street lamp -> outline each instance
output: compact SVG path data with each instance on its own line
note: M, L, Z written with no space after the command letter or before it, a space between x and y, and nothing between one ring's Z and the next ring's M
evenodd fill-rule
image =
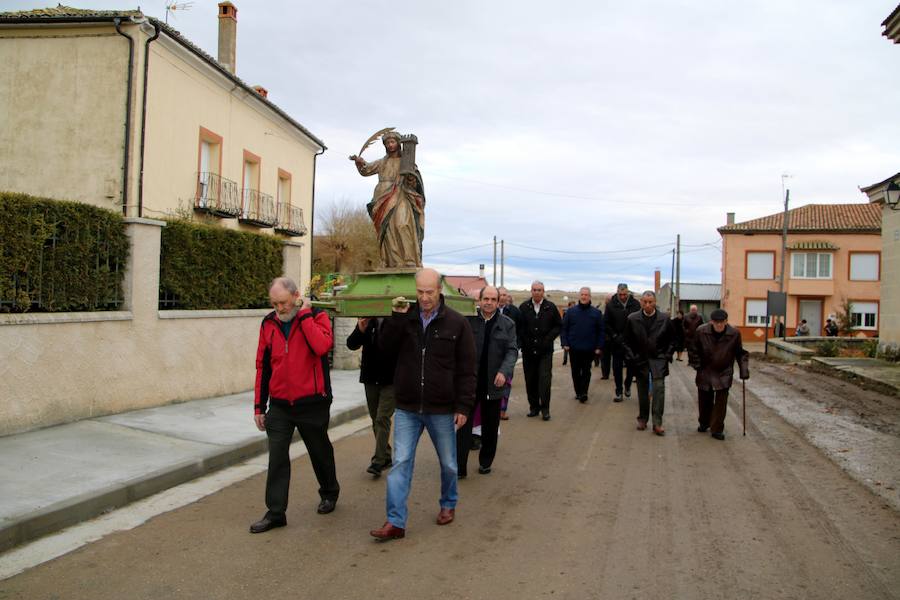
M900 185L893 181L888 184L885 190L885 204L893 210L898 210L898 203L900 203Z

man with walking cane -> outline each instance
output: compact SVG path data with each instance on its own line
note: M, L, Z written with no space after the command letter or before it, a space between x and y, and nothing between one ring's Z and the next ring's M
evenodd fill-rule
M741 334L737 329L729 325L727 312L722 309L715 309L711 315L711 321L698 327L689 349L692 366L697 370L696 381L699 404L698 432L703 433L710 429L712 437L718 440L724 440L724 426L727 409L728 393L733 381L734 362L738 361L740 380L749 379L749 354L742 346Z

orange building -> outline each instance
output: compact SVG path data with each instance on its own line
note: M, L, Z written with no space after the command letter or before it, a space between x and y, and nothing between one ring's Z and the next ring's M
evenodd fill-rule
M787 295L787 333L791 336L801 319L806 319L813 336L823 335L824 320L837 312L845 299L852 303L851 315L856 331L863 335L877 336L880 308L881 252L881 208L874 204L845 204L823 205L810 204L788 211L788 229L784 267L785 291ZM784 212L739 223L734 223L734 213L729 213L727 225L717 228L723 240L722 265L722 307L728 312L730 323L740 328L745 340L763 339L765 335L767 291L778 291L782 266L782 233ZM775 335L771 327L768 336Z

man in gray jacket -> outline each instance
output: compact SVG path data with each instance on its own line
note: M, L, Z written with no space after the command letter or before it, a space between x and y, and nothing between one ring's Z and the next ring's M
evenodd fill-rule
M489 474L496 453L500 420L500 403L506 383L511 377L517 359L516 326L512 319L498 312L499 293L495 287L487 286L481 290L479 297L480 308L478 316L466 317L473 332L476 350L476 389L475 406L481 406L481 448L479 454L479 474ZM457 431L457 456L458 478L467 477L467 460L472 440L472 421L470 420Z

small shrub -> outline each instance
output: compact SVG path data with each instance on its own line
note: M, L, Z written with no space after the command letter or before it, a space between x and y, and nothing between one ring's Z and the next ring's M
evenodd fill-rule
M842 344L837 340L825 340L818 343L816 347L816 353L818 356L829 357L835 357L839 355L842 347Z
M900 345L896 344L886 344L881 345L878 357L891 362L900 362Z
M862 345L862 349L864 356L872 358L876 358L878 351L878 338L868 338Z

